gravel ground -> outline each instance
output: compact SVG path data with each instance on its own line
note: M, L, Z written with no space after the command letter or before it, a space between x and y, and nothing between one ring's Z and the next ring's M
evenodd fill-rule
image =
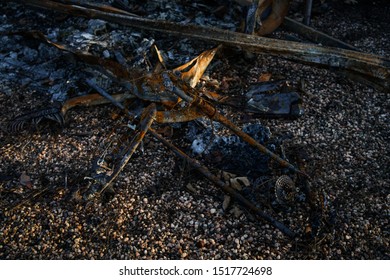
M215 58L215 64L205 75L218 82L223 94L241 94L250 83L256 82L266 75L287 78L293 87L300 88L305 114L296 120L278 119L263 119L220 106L234 121L241 125L245 122L259 123L270 128L272 141L282 138L286 155L295 163L303 157L317 205L314 210L300 197L304 196L302 179L297 181L297 195L293 204L285 206L276 204L273 184L282 171L273 163L266 183L256 178L250 177L251 186L244 189L244 194L260 192L261 205L254 196L251 201L296 232L298 236L292 240L264 221L257 220L244 209L233 203L224 208L225 195L211 183L192 170L151 136L146 136L143 152L138 151L117 179L114 188L115 194L86 201L77 197L77 189L84 184L83 178L88 176L92 160L101 153L103 141L117 122L113 112L119 112L111 106L75 109L68 113L66 126L61 130L52 126L33 133L8 134L0 129L0 236L0 259L389 259L389 184L389 92L372 88L341 76L334 72L265 55L237 59L238 51L222 53ZM326 1L329 9L313 16L313 26L364 51L390 57L390 7L384 0L369 4L365 0L353 6L333 1ZM31 83L16 83L9 74L0 76L0 121L3 127L13 117L33 109L49 105L54 85L48 81L42 88ZM14 4L0 4L1 30L24 29L30 25L45 32L57 26L69 33L76 29L88 28L88 20L65 18L58 14L51 21L43 14L29 11ZM171 140L188 151L191 144L185 136L188 125L172 128ZM189 40L182 40L177 45L184 44L194 49L185 53L192 56L210 46ZM4 43L0 50L0 64L13 54ZM300 17L299 1L294 1L290 16ZM64 68L77 73L79 65L71 66L63 59ZM19 39L18 44L26 43L33 50L37 45ZM160 39L158 34L143 34L143 37ZM1 36L2 42L9 42L11 36ZM156 129L163 130L166 126L155 125ZM14 45L16 55L20 45ZM274 35L283 36L283 30ZM202 162L205 157L197 156Z

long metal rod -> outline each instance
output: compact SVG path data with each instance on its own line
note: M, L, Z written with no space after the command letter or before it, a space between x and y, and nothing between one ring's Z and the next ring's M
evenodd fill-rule
M352 50L355 51L359 51L359 49L353 46L335 38L329 35L319 31L313 28L295 20L286 16L282 25L282 27L292 32L298 33L300 35L310 40L311 41L324 46L333 47Z

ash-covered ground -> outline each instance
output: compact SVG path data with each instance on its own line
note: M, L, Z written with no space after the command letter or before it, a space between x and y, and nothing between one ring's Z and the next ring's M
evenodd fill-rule
M299 93L304 114L297 118L265 118L225 104L216 104L218 109L240 127L252 133L262 143L297 166L303 166L312 179L308 182L283 169L239 142L235 136L205 118L197 122L169 125L153 124L154 129L219 175L221 169L235 174L241 186L240 192L259 208L296 232L298 236L291 239L265 221L260 220L225 194L148 134L142 145L114 183L113 192L87 201L79 196L79 189L87 186L94 161L102 154L111 134L120 124L120 111L112 105L72 109L66 116L64 128L52 121L35 127L27 125L22 132L10 133L6 130L8 123L17 116L37 109L57 106L70 98L89 93L90 89L84 81L95 70L68 53L23 35L25 31L38 30L52 41L107 59L126 59L128 67L150 72L153 67L153 44L161 50L170 69L180 65L215 45L205 42L135 29L97 20L89 20L36 9L10 2L0 4L0 153L0 259L389 259L389 108L389 93L346 78L335 72L267 55L253 55L238 49L224 49L218 53L208 68L199 86L235 100L246 99L246 94L253 84L266 80L286 80L290 89ZM328 0L313 11L312 26L366 52L388 57L390 52L390 5L385 1L360 1L355 5ZM233 2L222 9L220 1L123 1L131 11L143 17L212 26L238 31L243 15L241 7ZM276 182L282 175L288 175L296 182L292 196L287 202L278 197ZM302 1L292 1L289 16L302 19ZM270 36L281 38L294 36L281 28ZM121 88L112 81L106 81L105 86L113 93ZM311 190L315 207L307 202L307 185ZM202 141L203 149L194 149L195 141Z

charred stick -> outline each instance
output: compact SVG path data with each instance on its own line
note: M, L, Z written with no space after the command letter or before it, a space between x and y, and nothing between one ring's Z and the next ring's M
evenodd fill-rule
M324 33L317 30L307 25L301 23L289 17L285 17L282 26L283 27L290 31L297 33L311 41L324 46L340 48L355 51L359 51L359 49L351 45L344 42Z
M181 36L220 43L231 46L237 46L249 51L256 53L265 53L276 56L280 56L292 60L324 67L344 70L361 75L370 81L386 89L390 88L390 59L383 57L345 49L323 47L313 44L307 44L256 36L209 27L186 24L175 23L164 21L147 19L113 11L109 12L85 7L81 5L69 5L47 0L26 0L18 1L32 6L43 8L68 14L75 16L82 16L88 18L96 18L112 22L123 25Z
M156 113L156 108L154 103L151 103L145 110L142 118L141 119L140 126L132 140L130 145L127 150L127 151L121 160L117 167L116 165L114 171L110 176L100 191L101 194L117 177L126 165L131 158L134 153L145 136L153 121Z
M16 204L17 205L12 206L8 209L6 209L6 212L10 212L16 209L25 204L30 202L34 199L41 196L42 195L49 190L49 187L45 187L44 189L38 190L30 195L26 198Z
M87 8L90 8L98 10L105 12L110 12L117 13L134 16L137 17L137 15L124 10L126 6L122 5L121 5L120 1L113 1L120 5L117 6L121 6L121 9L111 6L102 4L94 3L88 3L84 1L72 0L61 0L62 2L66 4L77 5L81 5Z
M143 139L146 133L150 127L156 115L156 107L154 103L152 103L144 110L140 123L139 128L131 141L131 143L123 157L120 162L115 168L112 174L111 174L106 182L103 182L103 187L98 191L101 193L115 180L122 170L126 165L136 150ZM125 111L130 118L132 119L136 116L129 111L128 111L124 105L119 101L109 94L103 89L98 86L93 80L87 78L86 83L114 105Z
M91 79L87 79L86 82L89 86L95 90L102 96L106 99L108 100L116 106L123 110L126 110L125 106L116 99L111 95L101 88Z

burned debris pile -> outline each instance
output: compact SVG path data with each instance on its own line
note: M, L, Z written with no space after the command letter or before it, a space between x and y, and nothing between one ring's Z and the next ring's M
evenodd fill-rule
M112 131L96 150L88 175L70 186L56 187L54 191L79 202L99 200L108 193L115 193L115 185L131 159L141 160L145 143L155 141L169 149L180 161L186 163L186 171L202 175L223 194L222 207L227 213L233 202L241 206L252 221L268 223L290 238L309 240L327 232L334 222L331 217L335 213L327 209L326 196L312 188L311 181L316 179L306 168L310 164L300 151L290 151L285 142L291 143L294 136L274 133L273 128L262 124L262 120L293 121L305 117L304 90L279 73L267 73L256 80L245 84L236 79L236 88L230 89L226 80L218 80L222 73L217 69L229 60L232 53L241 55L236 63L247 63L250 69L250 57L260 53L333 70L376 88L389 90L390 62L387 58L361 52L310 29L310 35L334 46L323 46L264 37L281 25L287 13L289 1L250 1L251 5L225 11L226 7L217 1L211 7L201 1L184 7L173 3L170 11L162 10L157 2L140 4L136 1L112 1L105 3L90 1L39 1L29 0L11 4L24 9L23 13L36 19L37 23L28 28L17 28L0 22L0 91L9 97L13 96L15 87L28 89L46 100L34 107L19 109L2 128L8 137L17 137L25 132L40 131L43 123L66 128L71 109L109 104L112 108L112 119L117 125L106 129ZM42 196L49 190L46 186L5 204L6 215ZM289 215L298 208L307 216L302 224L291 224L284 214ZM294 32L306 32L307 29L288 17L283 25ZM197 17L196 9L209 16ZM245 26L240 33L239 21L244 21ZM54 25L46 22L54 15ZM41 21L48 25L41 28Z

